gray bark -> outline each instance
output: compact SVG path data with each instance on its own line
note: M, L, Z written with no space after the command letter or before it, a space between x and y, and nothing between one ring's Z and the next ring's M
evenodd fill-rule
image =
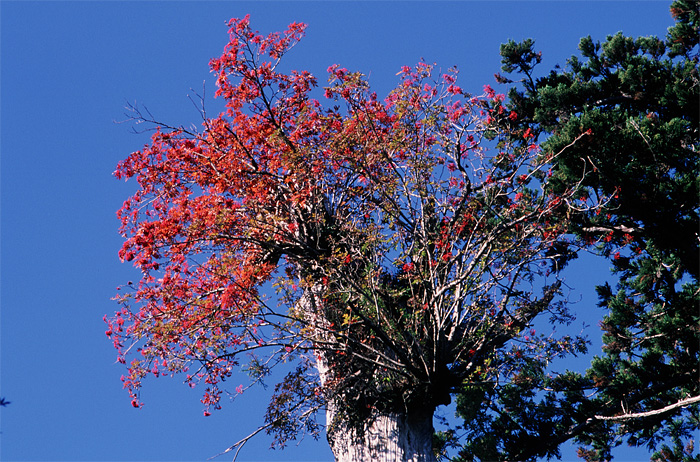
M327 427L327 437L336 462L432 462L436 460L432 450L433 424L433 411L431 407L399 413L382 414L376 413L369 419L361 435L349 428L337 417L332 400L328 400L326 413ZM324 384L328 375L328 368L322 354L317 354L317 364L322 384Z
M370 424L366 426L364 434L360 437L344 428L342 424L330 429L328 436L329 442L337 462L432 462L436 460L432 450L432 440L433 432L432 413L425 412L411 415L401 414L375 415ZM331 423L333 418L332 411L327 411L327 417Z

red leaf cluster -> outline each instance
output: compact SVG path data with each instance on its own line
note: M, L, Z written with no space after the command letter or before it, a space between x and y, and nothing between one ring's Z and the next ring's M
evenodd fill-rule
M141 380L147 375L186 373L188 383L206 382L203 404L217 409L222 393L221 385L243 361L254 381L263 379L274 365L306 350L323 350L329 331L337 341L355 341L351 326L362 325L364 347L377 354L384 371L400 367L395 355L381 356L413 335L419 338L430 331L426 342L444 343L450 353L443 364L464 364L462 376L484 371L475 361L496 344L469 337L475 332L518 336L517 326L536 314L532 291L523 291L523 285L552 256L546 253L563 238L564 227L551 218L563 215L566 202L538 191L537 176L544 166L530 145L533 133L512 133L508 125L518 116L502 109L503 98L486 85L482 98L469 95L456 85L457 73L454 69L433 79L434 66L424 63L401 69L399 85L381 101L361 73L331 65L325 96L338 105L328 110L311 96L318 82L308 71L281 73L277 67L283 55L303 37L305 25L292 23L285 32L262 35L252 30L248 18L230 21L230 39L221 57L209 62L227 109L216 117L203 120L201 132L160 125L149 144L120 163L114 175L121 179L134 178L140 187L118 212L124 244L118 256L140 268L143 278L118 296L124 307L106 322L122 363L132 356L125 384L137 407ZM300 309L299 297L322 283L322 298L336 311ZM274 282L284 309L276 307L268 289ZM355 350L335 344L332 350L344 355ZM382 297L399 304L384 312ZM468 332L464 327L467 319L479 319ZM400 286L400 297L384 287ZM419 361L412 354L400 361Z

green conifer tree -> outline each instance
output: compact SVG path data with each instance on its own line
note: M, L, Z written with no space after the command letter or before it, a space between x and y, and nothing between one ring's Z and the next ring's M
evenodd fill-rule
M562 442L573 439L582 445L578 455L591 462L612 459L611 450L622 443L649 447L654 461L700 460L692 440L698 429L700 396L699 363L700 330L699 237L700 157L699 152L700 80L698 72L699 3L695 0L676 0L669 9L676 22L664 40L656 37L631 38L617 32L601 44L586 36L579 44L581 57L572 57L565 68L556 68L543 77L536 77L534 69L541 60L532 40L505 43L501 48L504 75L495 76L500 83L512 84L506 105L511 115L502 122L519 128L523 141L531 134L542 142L542 155L554 158L551 174L543 179L553 193L578 181L582 198L602 199L606 206L595 213L578 212L572 221L570 258L575 258L577 248L592 250L609 259L617 276L617 288L606 284L597 288L601 307L607 311L601 324L604 346L585 373L568 372L549 377L545 365L531 359L520 366L523 379L499 388L496 384L468 385L458 399L458 412L464 419L469 442L460 451L461 460L526 460L557 455Z

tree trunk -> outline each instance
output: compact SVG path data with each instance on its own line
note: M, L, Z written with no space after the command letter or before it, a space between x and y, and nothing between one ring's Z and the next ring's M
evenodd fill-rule
M436 458L433 453L432 442L434 430L433 423L434 406L428 405L398 413L376 413L368 418L361 435L344 423L342 418L338 419L332 397L326 404L327 437L336 462L435 462ZM325 342L333 342L332 337L327 334L327 321L320 315L319 304L316 297L311 296L319 291L318 286L309 291L301 301L307 314L315 325L325 327L319 330L319 337ZM316 352L316 364L322 385L326 386L329 376L329 366L322 349Z
M436 460L432 450L433 420L432 412L423 411L410 414L375 415L370 424L365 427L364 435L359 437L339 423L329 430L328 438L336 462L432 462ZM333 422L333 411L329 409L327 414L328 423Z
M342 416L338 420L332 398L326 404L327 437L336 462L432 462L436 460L432 448L434 407L429 405L399 413L375 413L369 417L364 427L364 432L360 435L342 421ZM317 353L317 366L322 384L326 383L329 370L323 354Z

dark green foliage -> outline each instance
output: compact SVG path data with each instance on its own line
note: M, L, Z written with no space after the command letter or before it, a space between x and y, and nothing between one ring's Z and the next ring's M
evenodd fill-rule
M523 382L498 387L494 384L468 384L458 399L458 413L464 418L469 441L460 454L462 460L521 460L557 456L560 443L573 438L584 445L578 455L589 461L610 460L612 448L623 443L655 449L652 461L699 460L692 438L697 435L700 413L697 402L681 407L678 402L700 396L699 349L700 344L699 219L700 181L700 78L698 73L699 1L678 0L669 8L676 21L665 40L654 37L629 38L618 32L601 44L588 37L579 42L580 57L572 57L565 69L556 69L537 79L532 71L541 59L532 40L501 45L504 72L520 74L520 84L509 91L507 108L516 114L521 133L528 129L542 140L542 155L550 157L553 167L547 183L552 194L579 183L581 197L602 200L606 205L599 213L584 213L570 207L573 224L571 230L579 245L608 258L618 279L616 289L607 284L598 288L600 305L606 312L602 324L604 348L585 374L569 372L552 377L537 363L523 368ZM499 83L512 83L517 78L497 75Z

